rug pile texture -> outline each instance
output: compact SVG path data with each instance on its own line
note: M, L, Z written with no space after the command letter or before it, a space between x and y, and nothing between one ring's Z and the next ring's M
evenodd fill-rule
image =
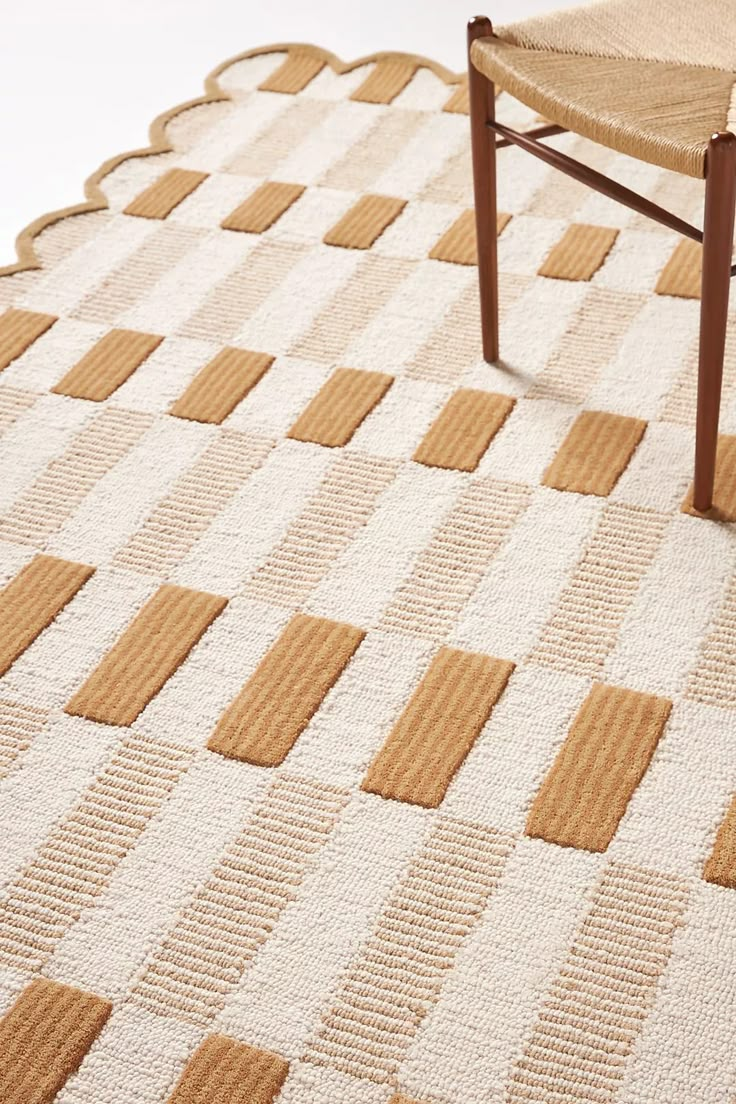
M417 57L384 54L347 66L314 47L274 47L227 62L208 82L206 96L157 120L150 149L113 159L90 180L85 205L41 219L20 236L18 262L0 274L0 1093L3 1104L614 1104L732 1104L736 1088L736 356L728 349L716 509L705 519L690 511L698 308L699 249L511 148L499 152L502 363L489 367L480 353L466 89L462 80ZM563 134L552 142L688 218L699 218L701 186ZM531 113L502 94L498 117L518 128L536 125Z

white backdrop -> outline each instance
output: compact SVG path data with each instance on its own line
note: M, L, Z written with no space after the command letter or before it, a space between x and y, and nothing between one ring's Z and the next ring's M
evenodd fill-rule
M3 13L3 31L0 41L0 142L3 168L0 174L0 265L15 260L14 239L20 229L39 214L81 200L83 180L108 156L147 144L148 123L162 110L200 94L205 73L227 57L258 45L282 41L309 41L330 49L346 60L379 49L398 49L427 55L456 70L464 66L464 24L473 11L454 0L269 0L45 0L10 0ZM559 6L554 0L494 0L487 14L500 23ZM582 0L565 0L568 6Z

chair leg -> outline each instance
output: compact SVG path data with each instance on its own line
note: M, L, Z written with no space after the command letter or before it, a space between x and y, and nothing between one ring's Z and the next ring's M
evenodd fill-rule
M468 73L475 212L483 353L484 359L491 364L499 359L496 177L496 136L485 124L495 118L495 86L473 64L470 57L470 49L474 40L492 35L492 24L486 17L476 16L468 24Z
M729 298L736 199L736 135L725 132L713 135L707 153L700 328L700 337L693 506L698 512L705 512L712 507L715 474L722 378Z

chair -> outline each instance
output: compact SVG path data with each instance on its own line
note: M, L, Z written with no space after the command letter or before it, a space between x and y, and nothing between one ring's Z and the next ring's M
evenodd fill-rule
M730 280L736 194L736 135L728 131L730 109L736 121L736 41L732 0L610 0L507 26L495 32L488 18L476 17L468 24L469 90L483 352L488 363L499 357L496 221L496 148L512 143L598 191L702 244L703 252L693 508L704 513L712 507ZM700 230L606 176L543 144L541 138L568 130L640 160L705 180L704 231ZM495 84L550 120L548 124L521 134L495 121Z

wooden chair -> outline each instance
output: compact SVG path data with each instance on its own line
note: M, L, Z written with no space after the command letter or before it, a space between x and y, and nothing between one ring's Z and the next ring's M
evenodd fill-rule
M734 272L732 250L736 196L736 136L728 130L730 109L736 119L736 40L733 0L650 0L604 0L600 3L504 27L495 33L487 17L475 17L468 25L469 89L483 351L488 363L499 357L496 215L496 148L513 143L554 167L640 213L703 244L703 252L693 508L703 513L712 507L730 279ZM704 231L700 230L634 192L540 141L545 136L569 130L632 157L705 180ZM495 121L495 84L551 121L523 135Z

